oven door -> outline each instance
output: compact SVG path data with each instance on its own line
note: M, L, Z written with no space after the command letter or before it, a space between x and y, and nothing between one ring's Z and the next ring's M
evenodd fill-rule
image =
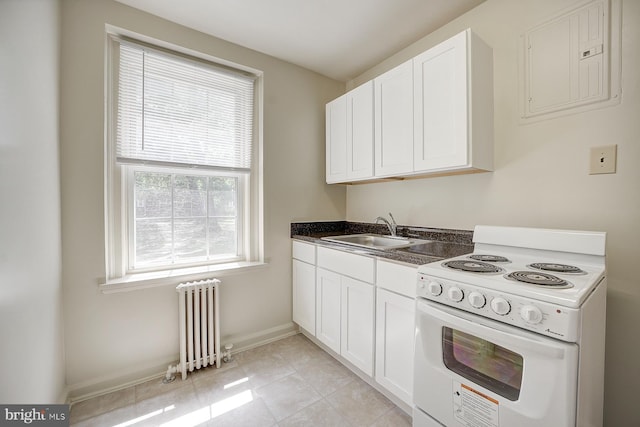
M416 314L416 329L414 393L415 411L424 413L447 427L537 427L542 426L575 427L577 390L578 346L539 335L472 314L418 298ZM419 418L414 417L414 426L420 425Z

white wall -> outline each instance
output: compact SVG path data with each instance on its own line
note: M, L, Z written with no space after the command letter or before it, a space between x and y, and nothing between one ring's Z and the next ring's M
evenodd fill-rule
M0 385L0 403L62 403L64 399L64 377L62 308L59 163L59 98L58 87L59 5L57 1L43 0L3 0L0 5L0 264L0 364L2 371Z
M399 223L449 228L473 229L476 224L488 224L607 231L608 293L605 404L605 426L640 426L635 387L640 381L640 342L635 325L640 324L640 277L637 270L640 257L640 71L640 0L622 1L622 103L616 106L529 124L520 124L518 118L518 43L520 34L565 8L580 3L573 0L490 0L393 56L347 84L351 89L470 26L494 50L495 171L491 173L351 186L347 188L347 220L370 222L374 216L392 211ZM614 175L588 175L590 147L610 144L618 144L618 170Z
M65 339L67 359L67 380L72 398L160 372L178 358L177 295L173 286L108 295L99 293L98 282L104 277L103 132L104 43L106 23L161 40L264 71L264 196L265 250L269 265L261 271L223 278L221 292L221 326L223 342L238 342L267 331L284 332L291 329L291 277L289 225L292 220L311 219L343 219L345 215L345 188L324 185L324 104L344 92L344 84L267 56L188 29L112 1L64 0L62 4L61 161L63 253L63 279L65 294Z

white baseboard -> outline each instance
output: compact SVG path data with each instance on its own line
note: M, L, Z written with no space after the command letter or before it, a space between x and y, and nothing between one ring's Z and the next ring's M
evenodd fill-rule
M127 369L125 373L121 370L116 374L103 376L67 386L63 396L64 402L71 404L140 384L164 376L169 365L175 365L179 358L178 353L172 358L151 361L145 365ZM290 322L269 329L249 334L230 335L222 339L222 348L226 344L234 344L232 353L237 353L294 335L298 333L298 328L294 323Z
M298 327L292 321L278 326L254 333L231 335L222 337L221 342L222 349L226 344L233 344L233 348L232 353L234 354L276 341L298 333Z
M124 375L121 370L116 374L102 376L78 383L67 386L68 394L67 402L72 404L95 397L130 387L163 376L168 366L176 364L179 357L177 353L174 357L165 359L162 361L154 361L147 364L129 368Z

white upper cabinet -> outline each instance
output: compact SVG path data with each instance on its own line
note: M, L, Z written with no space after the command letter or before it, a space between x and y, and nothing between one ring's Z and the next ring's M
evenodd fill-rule
M374 151L373 147L374 135L374 95L373 82L370 81L347 93L347 149L346 154L347 168L346 172L347 176L347 180L351 181L369 178L373 177L374 171Z
M492 50L468 29L414 58L414 172L419 173L424 171L431 172L459 171L468 169L493 170L493 97Z
M346 167L347 163L346 159L347 145L347 97L344 95L326 104L326 183L333 183L342 182L346 181Z
M372 90L369 82L327 105L327 183L378 179L493 170L493 57L491 48L468 29L374 79ZM370 150L368 97L373 91L373 174L368 168L371 163ZM342 120L337 114L345 115L346 125Z
M326 153L327 157L326 170L326 183L347 182L373 178L373 122L374 118L373 95L373 81L370 81L327 104Z
M410 60L374 79L375 141L375 174L376 178L399 176L413 172L413 70L412 61Z

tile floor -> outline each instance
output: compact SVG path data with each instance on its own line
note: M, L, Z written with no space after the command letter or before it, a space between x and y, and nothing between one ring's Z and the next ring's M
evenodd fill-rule
M411 426L411 418L386 398L301 334L234 355L233 360L219 368L208 368L190 373L184 382L179 378L169 384L163 384L159 379L74 404L71 409L71 426L174 426L178 427L197 426L245 426L249 427L330 426L388 426L398 427Z

